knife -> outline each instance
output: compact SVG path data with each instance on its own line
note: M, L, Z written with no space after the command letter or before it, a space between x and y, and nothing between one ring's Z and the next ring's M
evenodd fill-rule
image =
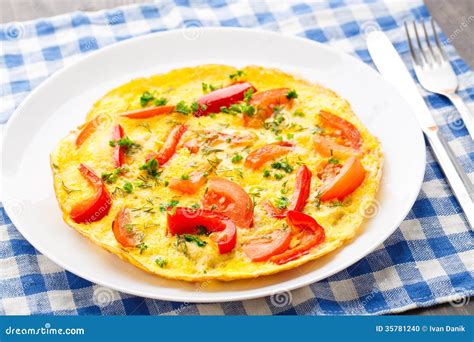
M467 221L471 228L474 229L474 187L461 165L458 162L454 153L446 141L441 134L437 125L408 70L392 44L386 35L380 31L374 31L369 34L367 38L368 49L372 59L380 72L385 79L394 86L410 105L421 127L424 134L431 146L434 154L444 173L449 184L465 215Z

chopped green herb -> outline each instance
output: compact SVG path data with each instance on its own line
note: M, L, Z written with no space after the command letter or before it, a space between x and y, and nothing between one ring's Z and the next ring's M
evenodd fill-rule
M131 182L127 181L125 181L123 188L123 190L129 194L133 192L133 186Z
M197 112L199 110L199 106L198 102L194 102L192 103L190 108L192 112ZM208 107L204 108L202 109L204 110ZM203 106L205 106L204 104Z
M243 76L244 72L242 70L238 70L234 73L229 75L229 77L231 80L235 80L240 77Z
M156 177L159 175L158 171L159 165L156 159L155 158L151 158L150 160L141 166L140 167L140 168L138 169L147 171L148 175L153 176L151 177Z
M194 242L199 247L203 247L208 243L197 236L188 234L183 234L183 236L186 242Z
M290 173L293 171L293 167L292 166L287 163L289 162L283 161L279 161L271 164L272 168L280 170L280 169L285 171L286 173Z
M169 262L165 259L161 257L157 257L155 260L155 262L160 268L164 268L167 264Z
M286 96L288 100L290 100L298 97L298 95L295 89L293 89L289 91Z
M164 212L171 209L176 207L179 203L179 201L177 200L171 200L171 201L167 203L163 203L159 205L159 208L161 212Z
M331 157L328 159L328 163L333 164L337 164L335 165L339 164L339 160L334 158L335 157Z
M268 177L271 175L269 170L265 169L263 172L263 177L267 178Z
M190 178L190 176L186 174L182 174L181 177L182 180L189 180Z
M283 196L277 199L276 205L278 209L286 209L289 203L289 199Z
M79 192L77 191L81 192L79 191L81 190L75 189L70 188L65 185L64 181L62 181L62 187L66 192L68 195L74 192Z
M244 92L244 101L248 104L249 104L251 99L253 95L254 89L252 88L250 88Z
M148 250L148 245L147 245L143 242L142 242L135 247L139 248L140 252L140 254L144 254L143 253L147 248Z
M167 99L163 97L155 99L154 98L153 104L156 106L163 106L167 104L168 103L168 99Z
M287 139L293 139L294 138L294 134L290 133L287 134Z
M274 175L275 179L280 180L285 176L282 174L278 174L278 173Z
M145 91L140 98L140 103L142 107L146 106L148 103L150 101L154 99L154 97L149 91Z
M232 163L236 163L240 162L243 158L241 155L237 154L233 156L231 160Z
M114 183L117 181L118 177L121 173L125 171L125 172L128 171L128 168L124 167L122 168L117 168L115 169L111 172L103 172L101 175L101 179L107 183L110 184Z
M187 115L192 112L191 111L190 107L186 105L187 104L183 101L181 101L176 104L176 106L175 111L185 115Z
M305 113L301 111L295 111L293 114L293 116L300 117L304 117L305 115Z

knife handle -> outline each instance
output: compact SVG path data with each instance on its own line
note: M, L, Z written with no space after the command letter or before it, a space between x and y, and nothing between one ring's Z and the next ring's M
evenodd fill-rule
M474 188L470 180L462 167L458 162L455 155L447 142L440 133L437 127L433 127L424 132L433 150L435 156L442 169L451 188L465 215L467 221L471 228L474 229L474 203L472 198L474 193Z

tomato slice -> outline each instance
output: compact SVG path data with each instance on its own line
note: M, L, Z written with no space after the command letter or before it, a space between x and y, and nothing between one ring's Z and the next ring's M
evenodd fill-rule
M129 111L122 114L120 115L131 119L145 119L154 117L160 115L172 113L175 109L175 106L169 105L167 106L149 107L149 108L133 110L134 111Z
M147 163L150 159L155 158L160 166L162 166L175 154L177 146L183 134L186 132L187 128L184 124L179 124L173 128L167 137L164 144L158 153L153 153L146 157Z
M111 206L111 198L103 182L93 171L84 164L80 164L79 169L80 173L85 177L94 188L96 192L94 196L82 202L75 205L70 212L70 216L73 221L77 223L86 223L86 224L98 221L108 214Z
M245 166L255 170L259 168L264 164L269 161L289 153L292 149L294 145L289 142L282 141L269 144L257 149L250 152L246 159L244 164Z
M232 251L236 244L237 238L237 233L235 224L226 216L214 211L180 207L176 207L174 213L168 212L167 217L168 232L173 235L178 234L197 234L200 227L205 227L208 231L212 232L211 237L212 240L217 243L220 254L224 254Z
M291 239L291 232L289 229L283 230L284 229L279 229L261 237L256 238L251 240L247 243L243 245L243 250L246 255L253 261L266 261L271 257L275 255L280 254L286 251L290 245Z
M243 100L245 92L252 88L255 93L256 90L250 83L247 82L237 83L230 86L213 91L202 96L198 100L198 111L193 114L198 117L212 113L219 113L221 107L227 107L233 104Z
M307 200L310 194L310 190L312 174L306 165L301 165L298 170L296 177L295 188L292 198L289 205L287 209L276 208L271 202L267 201L263 203L268 213L272 216L276 218L284 218L289 210L300 211L304 209Z
M114 235L116 239L122 246L127 247L135 247L140 241L138 234L128 227L126 226L130 224L131 219L130 218L130 210L124 206L117 214L115 219L112 224L112 230Z
M328 112L322 110L319 114L322 121L324 125L328 126L341 131L344 136L350 143L352 148L356 149L360 148L362 142L362 138L360 133L354 125L348 121L338 116L332 114Z
M325 232L323 227L319 225L315 219L310 216L300 212L290 210L288 213L286 218L287 222L294 232L293 234L299 236L300 243L294 247L289 249L282 253L271 257L270 261L280 265L299 258L300 257L309 253L310 249L322 243L325 239Z
M124 161L124 147L120 146L117 142L119 140L123 138L124 136L124 131L121 125L117 125L113 127L112 140L116 142L114 147L113 154L113 158L114 164L116 167L120 167L123 165Z
M86 123L81 127L83 127L81 131L78 135L75 142L77 148L78 148L96 131L101 122L101 118L99 114L91 120Z
M366 172L359 159L355 157L351 157L346 162L335 177L328 180L321 189L321 201L326 201L334 199L340 200L351 193L361 185L364 180Z
M256 93L251 97L250 104L256 107L256 111L254 115L250 117L246 115L243 116L244 120L244 125L248 127L261 127L266 119L270 117L273 113L274 108L278 106L282 106L288 104L291 100L287 99L287 95L290 89L286 88L276 88L278 89L273 89Z
M170 179L169 184L169 188L187 194L194 194L205 184L206 180L203 174L195 172L189 175L189 179L174 178Z
M320 155L324 157L328 157L333 156L338 158L342 157L346 157L356 155L360 155L361 153L359 150L349 147L341 145L334 141L321 135L315 134L313 138L315 149Z
M214 177L209 179L207 192L204 196L202 203L204 209L211 210L222 214L228 217L240 228L248 228L252 225L253 217L253 203L250 197L240 185L227 179L219 177Z

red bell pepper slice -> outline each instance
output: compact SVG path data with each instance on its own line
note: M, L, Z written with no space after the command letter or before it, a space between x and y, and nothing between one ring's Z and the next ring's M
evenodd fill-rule
M237 238L236 227L234 223L226 216L213 211L200 209L176 207L174 213L170 212L167 213L167 218L168 232L173 235L178 234L198 234L198 227L205 227L208 231L212 232L211 239L217 243L220 254L224 254L232 251L236 244Z
M244 125L247 127L262 127L264 121L272 115L275 107L287 105L291 101L287 96L290 88L275 88L277 89L272 89L255 93L250 100L250 104L256 108L256 111L254 115L250 117L246 115L243 116L244 120Z
M248 82L241 83L237 83L230 86L213 91L202 96L198 100L198 110L193 114L198 117L212 113L219 113L221 107L227 107L233 104L243 100L245 92L252 88L255 93L256 89Z
M82 202L75 205L70 212L70 216L73 221L77 223L90 223L98 221L108 214L111 206L111 198L102 180L89 168L85 164L80 164L79 169L80 173L85 177L94 188L96 192L94 196Z
M147 162L153 158L157 160L159 166L163 166L175 153L180 140L183 135L187 130L187 127L183 124L179 124L173 128L167 137L164 144L158 153L153 153L147 156L146 161Z
M175 106L171 105L167 105L169 106L163 106L153 107L126 112L122 114L120 115L131 119L145 119L154 117L160 115L172 113L175 109Z
M115 143L114 149L113 152L113 158L114 164L117 168L122 166L124 162L125 147L121 146L118 144L118 140L122 139L124 136L124 131L121 125L117 125L113 127L112 139Z
M289 153L292 149L294 145L290 142L281 141L269 144L257 149L250 152L246 159L244 164L245 166L255 170L259 168L264 164L269 161L281 156Z
M265 201L264 205L267 210L269 214L276 218L285 218L289 210L298 211L302 211L310 194L310 190L312 174L310 170L305 165L301 165L297 172L295 186L295 190L289 205L287 209L282 209L276 208L271 202Z
M321 110L319 114L324 126L325 125L341 131L343 136L348 140L352 148L356 149L360 148L362 142L362 138L360 133L354 125L348 121L340 117L325 111Z
M280 254L273 256L269 259L270 261L280 265L289 262L309 253L310 249L322 243L325 239L325 232L323 227L317 223L315 219L310 216L300 212L290 210L287 215L286 219L288 224L292 229L294 235L299 235L300 243L296 246L287 250Z
M129 225L131 220L130 217L130 210L127 208L122 208L117 214L115 219L112 224L112 230L116 239L122 246L127 247L135 247L139 244L140 240L139 235L126 225Z
M78 148L96 131L101 122L101 117L98 115L91 120L84 124L81 131L78 135L75 142L76 147Z

